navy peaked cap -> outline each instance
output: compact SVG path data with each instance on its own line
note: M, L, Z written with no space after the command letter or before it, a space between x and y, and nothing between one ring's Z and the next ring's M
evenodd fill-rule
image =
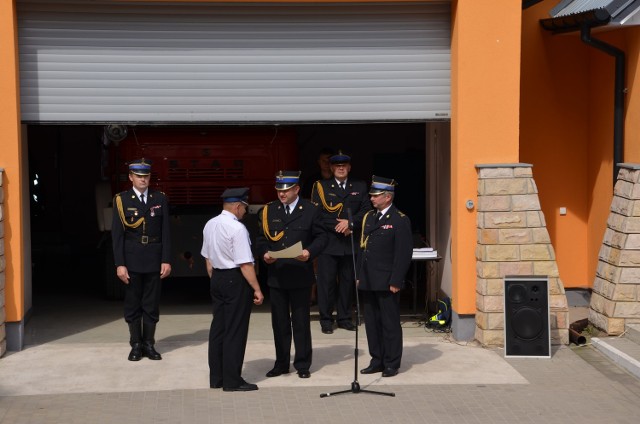
M244 187L240 188L231 188L227 189L222 193L221 197L225 203L240 202L247 203L248 198L249 188Z
M372 180L371 187L369 193L371 195L378 195L384 192L394 192L396 187L397 183L394 179L377 176L373 175Z
M279 171L276 175L276 182L275 186L276 190L287 190L295 185L299 184L299 181L301 173L300 171Z
M347 154L342 151L343 150L338 150L336 154L332 155L329 159L330 163L333 164L337 164L350 163L351 161L351 157Z
M128 164L129 172L138 175L143 176L150 175L151 171L151 167L152 161L148 159L143 158L137 159L129 162Z

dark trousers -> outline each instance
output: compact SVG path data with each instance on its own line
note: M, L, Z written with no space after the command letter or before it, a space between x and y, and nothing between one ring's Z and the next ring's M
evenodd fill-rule
M351 310L354 285L353 256L349 255L338 256L325 254L321 254L318 258L317 292L317 298L321 324L330 326L333 322L332 314L335 306L336 308L336 317L338 322L351 321Z
M124 310L124 318L127 323L131 323L143 318L143 322L149 324L156 324L159 320L159 307L161 295L161 289L162 285L159 272L147 273L138 273L129 271L130 280L129 284L125 285Z
M208 359L210 371L210 385L223 383L224 387L239 387L243 382L241 375L246 348L253 292L241 273L239 269L222 271L214 269L210 284L210 291L213 308L213 317L210 329L209 338Z
M369 351L371 358L370 365L377 367L382 366L396 369L400 368L403 346L399 304L400 298L400 293L393 294L389 291L360 291L363 302L365 326Z
M309 300L311 288L307 287L296 289L283 289L270 287L272 325L276 355L275 369L289 370L292 333L295 348L294 365L295 370L309 370L312 360L312 345L310 325L310 305Z

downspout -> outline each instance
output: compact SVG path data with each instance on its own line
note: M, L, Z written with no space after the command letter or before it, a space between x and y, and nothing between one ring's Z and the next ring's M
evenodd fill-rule
M625 55L623 51L600 40L591 38L591 26L586 23L581 26L581 40L585 43L598 49L614 57L615 61L614 103L614 146L613 159L614 163L613 184L615 185L619 169L619 164L623 162L624 144L624 95L626 90L624 86L625 80Z

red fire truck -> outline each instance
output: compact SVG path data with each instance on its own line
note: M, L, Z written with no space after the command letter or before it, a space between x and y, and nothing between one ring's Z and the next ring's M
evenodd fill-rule
M172 277L206 276L204 260L200 255L202 243L202 231L207 220L219 213L221 206L220 196L227 187L249 187L251 205L245 223L252 236L257 228L256 212L267 202L275 199L274 176L280 169L298 169L298 153L295 130L287 127L126 127L118 125L105 127L104 143L103 174L105 181L98 186L96 196L99 228L103 233L105 257L106 292L109 298L120 298L123 293L122 283L116 278L110 243L110 229L113 210L111 203L114 194L131 188L126 163L130 160L144 157L152 161L151 187L162 191L168 196L171 211Z

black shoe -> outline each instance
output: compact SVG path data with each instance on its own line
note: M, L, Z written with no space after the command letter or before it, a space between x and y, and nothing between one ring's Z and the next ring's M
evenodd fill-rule
M310 378L310 374L309 370L298 370L297 373L299 378Z
M142 347L142 351L143 355L152 360L161 360L162 358L160 354L155 350L153 345L149 343L143 343Z
M327 334L333 334L333 325L331 324L321 324L321 327L322 333Z
M251 391L258 390L258 385L245 382L239 386L235 387L223 387L223 391L227 392L244 391Z
M291 371L288 369L285 370L281 369L273 368L273 369L266 373L266 377L275 377L279 376L283 374L287 374Z
M128 359L130 361L139 361L141 360L143 355L142 352L142 344L140 343L132 343L132 348L129 354Z
M372 365L360 370L361 375L362 374L372 374L380 372L382 372L385 370L384 367L380 366L375 366Z
M210 388L214 389L218 389L223 387L223 383L221 382L217 382L210 385Z
M348 321L344 321L346 322L342 322L338 323L338 328L344 329L350 331L355 331L356 329L355 325L352 322Z
M398 374L398 369L394 368L386 367L382 373L382 377L392 377Z

